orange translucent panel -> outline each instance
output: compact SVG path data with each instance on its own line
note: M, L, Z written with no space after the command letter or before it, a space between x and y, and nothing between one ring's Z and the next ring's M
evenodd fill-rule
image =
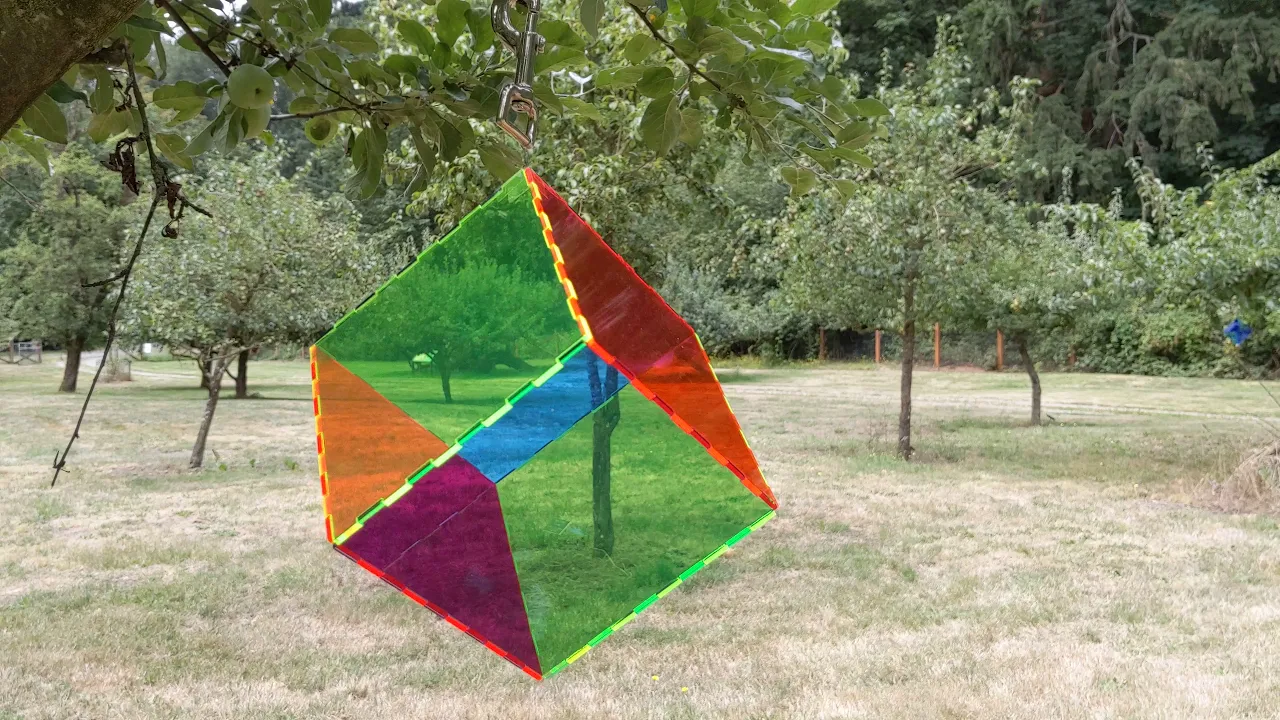
M447 444L419 424L322 350L313 347L313 368L315 385L317 428L325 508L331 540L355 523L359 516L377 502L399 489L411 475L447 449Z
M525 174L537 191L537 204L546 218L552 241L576 299L576 308L589 328L591 349L631 378L637 389L660 404L684 430L699 440L717 460L733 471L752 492L776 509L776 502L713 373L710 362L692 328L540 178L530 171Z
M635 381L638 388L670 413L675 421L702 443L715 458L735 472L746 486L773 508L777 507L776 500L764 480L755 457L746 442L738 422L728 406L719 383L713 372L708 358L696 337L692 337L671 350L667 355L638 375Z

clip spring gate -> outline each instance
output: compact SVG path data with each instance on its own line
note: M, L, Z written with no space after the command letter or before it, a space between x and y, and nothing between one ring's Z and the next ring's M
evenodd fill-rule
M537 54L542 51L546 40L536 30L541 0L494 0L491 6L491 23L495 33L505 46L515 53L517 62L514 79L507 79L501 88L497 124L527 149L532 147L536 132L537 116L533 88L534 65ZM527 13L524 31L517 30L511 21L510 12L515 4L523 6Z

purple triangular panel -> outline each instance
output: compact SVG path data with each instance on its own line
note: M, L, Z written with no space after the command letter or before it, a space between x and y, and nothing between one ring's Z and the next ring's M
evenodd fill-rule
M385 574L386 578L435 605L474 632L537 671L541 671L526 614L495 484L461 457L456 456L423 477L399 500L377 513L342 546Z
M469 505L493 483L470 463L459 457L455 456L417 481L411 490L398 500L370 517L363 527L345 542L344 546L378 569L384 570L413 545L437 530L444 522Z

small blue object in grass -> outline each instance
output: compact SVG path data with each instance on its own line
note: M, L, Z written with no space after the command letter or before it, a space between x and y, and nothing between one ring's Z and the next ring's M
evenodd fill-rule
M1224 334L1238 347L1252 335L1252 329L1247 325L1237 318L1224 328Z

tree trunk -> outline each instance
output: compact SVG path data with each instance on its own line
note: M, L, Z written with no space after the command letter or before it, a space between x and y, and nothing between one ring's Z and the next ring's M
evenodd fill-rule
M916 334L914 307L914 284L909 281L904 288L904 320L902 334L902 344L900 402L900 408L898 434L898 454L904 460L910 460L913 450L911 446L912 387Z
M606 365L605 377L601 380L597 358L592 354L588 359L588 374L589 388L593 404L596 409L593 413L592 493L593 499L593 550L597 557L610 556L614 548L614 534L612 516L611 485L611 436L620 421L620 406L617 394L619 377L617 369Z
M210 361L201 359L196 359L197 365L200 375L200 388L207 390L209 389L209 376L212 369Z
M60 392L72 393L76 392L82 353L85 342L83 338L76 337L68 340L65 346L65 365L62 380L59 388Z
M209 391L201 423L189 462L189 468L198 469L202 466L205 449L209 432L210 431L219 397L221 381L227 365L227 359L219 357L212 361L212 369L209 375Z
M818 360L824 362L828 360L828 353L826 331L824 327L819 327L819 339Z
M593 450L592 479L593 499L594 551L597 556L611 555L614 548L614 537L611 496L611 436L620 419L619 398L615 395L593 414ZM611 367L608 372L616 374L616 370Z
M1021 361L1030 378L1032 391L1031 424L1038 427L1041 423L1041 385L1039 377L1029 352L1026 336L1020 335L1016 341Z
M444 400L446 404L452 403L451 387L450 383L451 373L451 368L449 363L438 356L436 362L436 366L440 375L442 389Z
M0 64L5 70L0 76L0 136L8 131L22 114L23 110L64 74L76 62L95 50L104 39L140 5L140 0L0 0Z
M248 397L247 384L247 367L249 359L249 350L241 350L237 357L237 372L235 376L235 399L245 399Z

